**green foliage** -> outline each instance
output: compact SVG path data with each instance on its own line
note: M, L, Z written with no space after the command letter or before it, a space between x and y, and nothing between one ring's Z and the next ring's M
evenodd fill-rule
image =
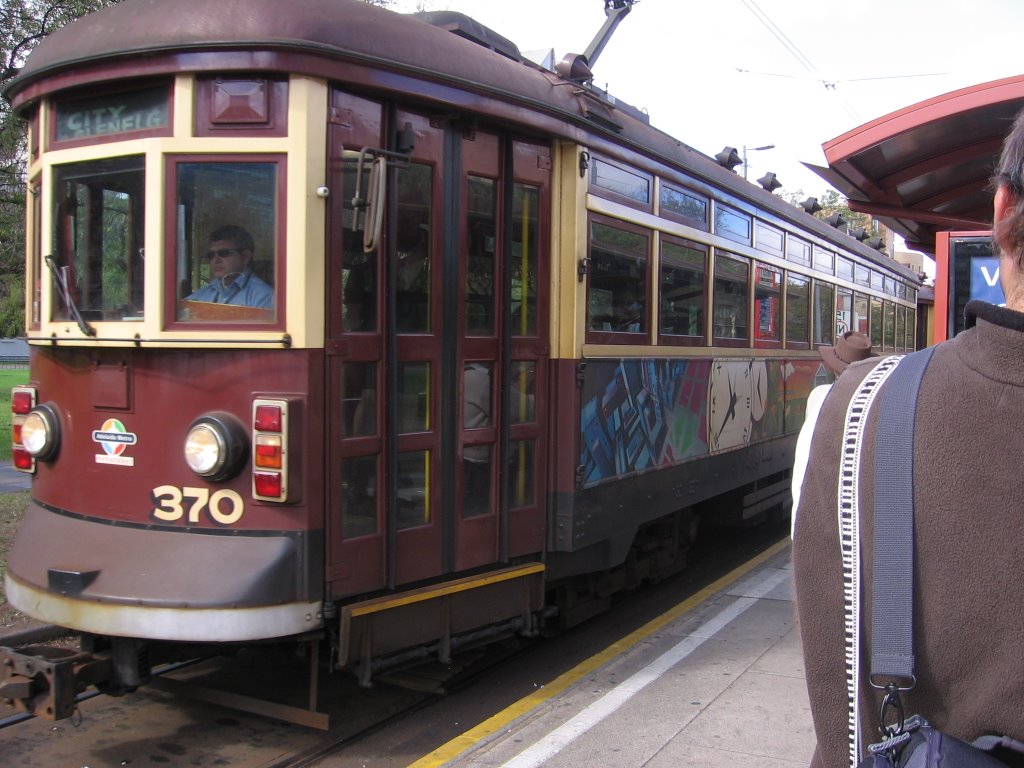
M824 221L834 214L839 213L846 222L845 226L848 232L858 228L864 228L870 232L876 231L877 225L869 214L851 212L847 199L836 190L830 189L820 195L817 199L822 209L813 215L817 218ZM788 202L798 207L808 197L801 189L793 192L783 192L779 195Z
M0 98L0 337L24 335L23 303L25 235L26 132L24 122L12 112L9 104ZM53 31L90 12L115 4L119 0L3 0L0 4L0 89L17 76L27 57L39 42Z

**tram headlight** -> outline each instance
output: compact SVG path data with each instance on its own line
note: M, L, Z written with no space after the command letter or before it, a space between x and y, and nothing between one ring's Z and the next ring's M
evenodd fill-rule
M184 458L190 469L198 475L212 481L220 481L235 476L241 468L248 455L248 446L243 427L235 418L227 414L207 414L193 422L186 437L184 445Z
M58 415L52 406L45 404L34 407L26 416L20 426L20 438L22 447L36 460L47 461L56 456L60 441L60 429Z

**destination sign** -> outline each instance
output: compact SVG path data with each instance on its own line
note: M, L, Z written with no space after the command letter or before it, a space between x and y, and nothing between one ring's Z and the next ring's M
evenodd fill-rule
M169 125L169 96L167 87L161 86L142 90L106 95L95 98L58 102L56 108L56 141L64 141L158 129Z

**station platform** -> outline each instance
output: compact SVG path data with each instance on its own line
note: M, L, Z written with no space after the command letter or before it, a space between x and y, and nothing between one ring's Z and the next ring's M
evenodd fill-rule
M506 766L510 768L558 768L602 766L660 768L697 765L706 768L803 768L810 763L815 741L805 686L802 656L794 609L790 547L788 538L519 702L414 763L415 768Z

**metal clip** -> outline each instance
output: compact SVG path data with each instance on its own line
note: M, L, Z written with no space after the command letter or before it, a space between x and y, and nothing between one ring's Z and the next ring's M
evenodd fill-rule
M879 729L883 737L893 738L903 734L905 727L905 714L900 694L900 689L895 683L891 683L885 687L886 693L882 701L879 714ZM895 709L896 721L893 726L886 726L887 713L890 708Z

